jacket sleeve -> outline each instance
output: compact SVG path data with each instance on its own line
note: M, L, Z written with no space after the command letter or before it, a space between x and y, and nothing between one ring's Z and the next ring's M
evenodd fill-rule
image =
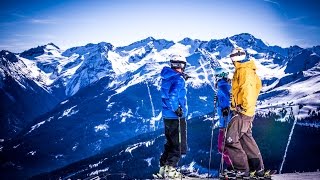
M231 105L230 105L232 110L234 110L237 104L236 103L236 99L235 99L237 96L239 92L238 74L238 72L236 69L234 76L232 80L232 85L231 90L232 88L231 97L232 95L231 101Z
M174 112L178 109L179 105L179 102L180 92L184 87L184 83L182 79L179 79L183 77L181 77L174 79L172 83L172 85L170 89L169 96L169 102L171 110Z
M239 90L239 94L242 99L242 103L241 105L244 110L245 111L246 111L255 107L256 103L256 97L257 99L256 93L257 95L256 88L256 79L254 71L245 71L245 70L240 73L244 73L242 75L243 78L241 78L239 84L240 88Z

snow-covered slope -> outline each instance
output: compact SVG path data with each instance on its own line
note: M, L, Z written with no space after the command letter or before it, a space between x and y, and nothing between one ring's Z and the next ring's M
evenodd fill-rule
M63 178L80 179L100 177L120 179L121 176L127 179L150 179L152 174L158 171L159 165L159 160L165 141L163 130L159 130L137 136L106 150L99 154L57 170L34 177L34 179L47 179L48 177L56 179ZM266 168L274 169L278 169L280 165L287 140L286 136L290 131L292 123L274 121L275 116L272 115L267 117L256 116L253 129L253 133L260 147ZM208 169L208 163L210 144L211 124L207 116L193 118L188 121L188 150L187 154L179 163L184 171L192 172L195 176L207 178ZM318 142L310 141L306 142L305 138L311 136L315 138L320 136L319 129L308 127L298 126L293 137L295 143L289 150L287 156L287 163L285 163L283 173L298 171L298 172L307 171L316 171L319 166L317 160L313 158L318 152L320 147ZM214 177L217 177L217 170L219 169L220 157L216 148L214 148L212 154L212 162L210 174ZM301 150L303 145L313 149ZM216 128L213 135L217 137L218 131ZM213 147L217 145L217 141L213 141ZM297 151L302 153L296 153Z
M59 101L58 99L51 95L49 89L43 86L42 76L45 74L36 70L36 68L31 65L26 63L14 54L7 51L0 51L0 97L1 103L0 107L1 111L0 116L0 135L1 139L5 139L10 138L16 135L29 124L33 122L34 118L52 109Z

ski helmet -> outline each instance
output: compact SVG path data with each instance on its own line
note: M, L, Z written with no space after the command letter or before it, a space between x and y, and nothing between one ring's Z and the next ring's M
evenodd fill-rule
M170 57L170 62L171 68L176 69L182 68L180 69L184 70L186 66L186 58L179 55L174 55Z
M230 57L233 62L237 61L241 61L245 59L246 57L246 53L244 49L240 47L235 47L237 48L234 48L230 55Z
M220 81L218 80L225 78L227 79L229 74L229 72L225 69L221 67L217 67L219 68L215 69L214 75L216 79L216 81Z

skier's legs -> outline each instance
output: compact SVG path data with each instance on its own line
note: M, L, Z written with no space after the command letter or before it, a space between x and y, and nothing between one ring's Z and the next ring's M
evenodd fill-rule
M172 145L169 152L168 153L167 162L166 164L170 166L176 167L181 157L180 156L180 152L179 133L179 125L178 121L174 120L171 122L175 125L171 126L170 132L170 136L172 143ZM186 136L186 120L183 118L182 117L180 121L181 135L181 155L186 154L187 147Z
M262 157L259 149L257 144L252 135L252 120L254 119L248 117L243 119L245 121L249 121L248 124L250 124L247 132L243 134L240 140L242 146L247 155L250 168L251 171L264 169L264 165Z
M180 150L179 137L178 124L178 120L170 120L166 119L164 120L165 128L166 143L164 146L164 151L160 159L160 166L169 165L175 167L178 162L180 159ZM186 138L187 138L186 127L187 129L186 122L186 121L183 117L180 122L181 122L181 155L186 154L187 147L187 143Z
M221 153L223 157L223 159L229 169L232 165L231 158L230 160L229 154L224 147L225 145L225 128L221 128L220 130L219 128L218 141L218 149L219 153ZM223 154L222 151L222 150L224 150Z
M247 156L241 145L240 140L242 133L241 134L243 127L243 122L240 115L239 114L235 114L232 118L228 126L228 128L226 136L226 140L225 149L228 153L235 170L244 171L249 171L249 168Z
M165 132L166 142L164 145L164 151L160 158L160 166L162 166L166 165L167 160L169 152L171 151L173 144L172 140L171 139L171 135L170 131L171 127L171 121L166 119L164 119Z

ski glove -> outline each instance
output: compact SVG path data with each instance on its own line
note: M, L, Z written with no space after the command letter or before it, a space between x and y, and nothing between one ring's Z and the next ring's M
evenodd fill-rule
M182 73L184 79L187 80L190 78L192 78L192 77L185 73Z
M239 105L237 106L236 107L236 111L240 113L243 112L245 112L245 109L241 107L243 106Z
M222 113L223 117L224 117L228 116L229 112L229 107L225 107L227 108L222 109Z
M182 117L183 115L183 111L181 107L178 107L178 108L175 112L178 117Z

